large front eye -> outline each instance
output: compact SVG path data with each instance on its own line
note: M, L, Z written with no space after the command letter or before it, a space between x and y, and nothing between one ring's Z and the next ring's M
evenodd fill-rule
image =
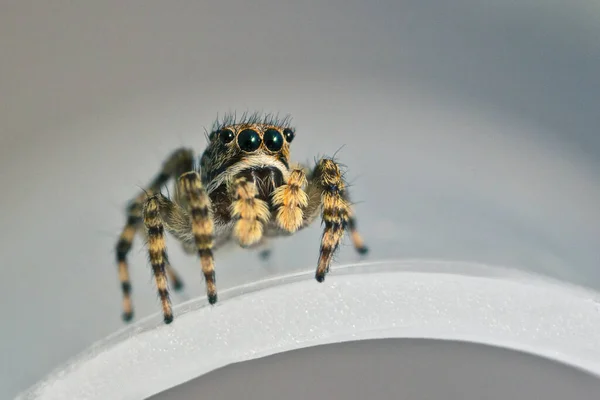
M221 141L225 144L230 143L235 137L234 133L229 129L222 129L219 133L219 137Z
M246 152L253 152L259 148L261 143L261 139L257 132L251 129L246 129L239 133L237 141L240 149Z
M275 129L267 129L264 134L263 138L265 145L267 149L273 152L277 152L282 148L283 144L283 136Z
M283 132L286 140L288 143L291 143L295 136L295 132L291 129L290 128L286 128Z

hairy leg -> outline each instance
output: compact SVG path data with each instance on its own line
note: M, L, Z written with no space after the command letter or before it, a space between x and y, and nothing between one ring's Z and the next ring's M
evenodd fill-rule
M308 203L304 211L304 225L310 223L317 215L320 207L322 221L324 225L324 229L321 239L320 252L315 277L317 281L323 282L326 274L329 270L332 259L346 231L350 232L355 249L362 254L366 253L367 249L361 237L356 230L356 225L348 195L345 181L340 166L331 158L322 158L317 164L310 177L307 189Z
M291 172L286 184L282 185L275 189L272 195L272 203L276 210L276 221L279 227L291 233L296 232L302 226L304 219L304 209L308 204L309 198L304 188L307 184L307 180L305 172L301 169L296 169Z
M236 220L233 231L233 235L242 247L250 247L255 244L260 242L263 236L264 224L269 221L270 215L268 203L257 197L258 193L255 184L248 181L245 177L240 177L234 182L231 188L232 203L231 206L231 216Z
M166 271L169 281L172 282L172 286L175 291L181 291L184 287L184 285L182 280L179 276L175 270L167 260L166 269Z
M368 248L365 244L363 239L358 230L356 226L356 219L353 212L349 198L347 189L344 193L344 198L349 205L349 213L347 226L347 230L349 233L354 247L357 252L362 255L368 253Z
M214 229L213 214L210 199L206 191L202 185L200 175L196 172L189 172L182 175L179 179L179 190L187 206L187 210L191 220L191 229L200 259L203 274L205 278L208 301L211 305L217 302L217 293L214 264L214 258L212 249L214 241Z
M173 316L168 289L168 281L166 271L167 257L163 222L160 213L160 208L157 196L152 196L144 203L143 212L143 220L146 233L148 240L147 244L149 257L162 307L164 321L167 325L173 321Z
M144 191L131 201L127 208L127 221L116 245L116 255L123 298L123 320L130 321L133 317L133 308L131 298L131 286L128 268L127 256L131 249L135 235L142 226L142 206L148 195L158 191L168 182L170 178L178 175L193 168L193 159L194 155L193 151L189 149L181 148L172 153L164 162L160 171L147 186Z
M171 287L176 291L180 291L184 289L184 284L182 280L176 271L171 265L167 258L165 267L169 282L171 282ZM156 196L159 203L159 206L165 227L168 232L172 233L172 225L167 217L166 219L163 210L163 205L166 203L160 194ZM146 236L146 232L143 228L140 232L143 236L147 244L149 238Z

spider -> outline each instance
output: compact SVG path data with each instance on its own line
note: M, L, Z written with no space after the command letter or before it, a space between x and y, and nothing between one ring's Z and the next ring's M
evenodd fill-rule
M165 240L165 230L178 240L187 254L198 254L205 281L209 304L217 303L217 293L213 251L233 240L243 248L264 248L269 238L291 235L311 224L320 214L324 225L315 277L318 282L323 282L333 257L345 233L349 231L355 250L364 255L368 250L357 230L340 164L330 157L321 158L312 169L300 164L290 167L290 145L296 136L288 117L280 119L271 115L262 116L256 113L237 118L232 113L215 122L207 137L208 145L196 165L193 149L178 148L165 160L160 171L154 178L127 206L127 221L116 245L116 256L123 297L123 320L130 321L133 317L127 257L137 233L146 239L149 258L161 303L164 322L168 324L174 320L168 288L169 279L176 291L184 285L168 261ZM160 191L171 179L175 180L172 198L165 197Z

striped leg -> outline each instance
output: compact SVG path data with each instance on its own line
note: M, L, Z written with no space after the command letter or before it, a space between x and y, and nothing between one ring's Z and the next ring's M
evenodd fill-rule
M340 168L332 159L324 158L319 161L312 176L313 182L321 189L322 215L322 220L325 226L321 240L320 253L317 267L315 277L318 282L323 282L326 274L329 270L331 261L343 237L345 230L349 223L351 212L349 203L344 197L345 185Z
M295 232L302 226L304 219L304 214L303 210L308 204L309 198L304 189L307 183L307 179L305 173L302 169L296 169L291 172L287 183L276 188L272 196L272 204L277 208L276 221L281 228L291 233Z
M133 317L133 308L131 298L131 286L128 268L127 256L131 249L135 235L142 226L142 206L147 196L158 191L168 182L170 178L193 168L193 159L194 155L193 151L189 149L181 148L172 153L163 164L161 170L153 179L147 187L145 191L132 200L127 210L127 221L116 245L116 260L118 265L119 277L121 284L123 299L123 319L129 322ZM174 279L175 287L182 286L181 281ZM171 267L168 267L168 271L174 272Z
M166 271L167 257L163 223L160 214L159 201L155 195L148 199L144 205L143 216L144 227L148 238L148 253L161 303L165 323L169 324L173 321L173 317L170 299L168 291L168 283Z
M130 321L133 317L133 308L131 298L131 286L128 268L127 256L132 246L133 240L141 222L141 204L136 200L129 208L127 222L120 236L116 246L116 254L119 278L121 285L123 299L122 304L123 312L122 317L124 321Z
M353 214L351 207L348 208L350 213L348 217L347 230L349 233L354 247L357 252L362 255L366 254L369 250L367 246L366 246L362 237L358 231L356 225L356 220ZM349 199L347 195L347 190L345 193L344 199L349 203Z
M183 290L184 286L183 282L176 271L171 265L168 259L166 261L165 268L167 276L173 290L178 291ZM163 207L169 200L158 194L156 198L159 200L159 206L162 219L163 217L164 228L169 232L169 220L164 220L165 216ZM148 238L145 230L141 230L144 236L145 242L148 242Z
M192 230L200 259L203 274L205 278L208 301L211 305L217 302L217 293L214 264L214 259L212 250L214 239L214 226L212 209L210 200L206 191L202 185L200 175L196 172L190 172L181 176L179 180L179 191L184 198L187 204L192 226Z
M268 205L265 201L257 197L258 193L255 184L247 181L245 177L241 177L236 180L232 188L232 194L231 215L236 221L233 232L233 234L242 247L250 247L260 242L263 236L264 223L268 221L270 217L270 213Z
M162 220L164 227L168 232L176 234L178 232L173 232L172 225L174 225L171 220L170 221L168 212L173 205L170 200L159 194L155 196L159 203L159 207ZM167 258L165 268L167 276L173 290L178 291L182 290L184 286L183 282L175 270L171 265ZM146 243L148 242L148 238L144 229L139 232L142 233Z

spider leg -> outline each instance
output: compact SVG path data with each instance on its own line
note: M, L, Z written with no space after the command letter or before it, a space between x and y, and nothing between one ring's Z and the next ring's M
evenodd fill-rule
M124 321L130 321L133 317L133 308L131 298L131 286L128 268L127 256L132 246L134 237L139 227L141 219L141 206L136 201L135 206L129 207L127 221L116 245L116 255L118 267L118 274L121 285L122 294L123 298L122 303L123 312L122 317Z
M165 267L169 282L171 282L173 290L180 291L184 289L184 284L182 280L179 275L170 263L168 259L166 261ZM165 219L164 222L166 230L172 233L171 223ZM146 234L145 230L140 230L140 232L144 237L146 242L148 242L148 238ZM159 206L162 214L163 209L162 206L163 202L161 201L159 196Z
M304 188L307 184L307 178L303 169L293 169L290 174L287 183L278 187L273 191L272 198L272 204L276 210L276 222L278 226L288 232L293 233L297 231L303 224L304 220L304 209L308 206L309 198Z
M349 232L353 245L355 249L359 254L363 255L368 253L369 249L366 245L356 226L356 219L353 211L351 207L349 207L349 212L347 226L347 231ZM350 203L347 189L344 193L344 198L350 205Z
M175 270L171 265L167 259L166 267L166 271L169 281L172 282L173 291L174 290L178 292L184 289L184 283Z
M160 299L165 323L168 324L173 321L173 316L168 289L168 283L166 271L167 257L163 222L160 213L160 209L158 195L153 195L146 200L143 207L143 221L148 241L147 245L150 263L151 264Z
M245 177L240 177L234 181L230 192L232 197L231 212L232 218L236 220L233 231L233 235L242 247L250 247L260 242L263 236L264 224L270 219L270 212L267 202L259 198L256 186L253 182L249 182Z
M356 223L353 215L346 188L346 183L339 165L331 158L320 159L312 172L307 190L309 201L305 211L305 223L310 223L316 216L320 205L324 229L321 240L319 259L315 275L316 281L323 282L329 270L331 262L335 253L339 246L346 230L350 232L354 246L359 253L363 254L367 251L363 241L356 229Z
M217 299L217 292L215 275L213 250L214 238L214 228L213 213L210 199L206 191L202 185L200 176L196 171L183 174L179 179L179 190L187 206L187 210L191 220L191 230L196 247L200 258L202 270L206 283L207 296L210 304L216 303Z
M165 160L160 171L147 186L144 192L141 193L130 202L127 208L127 221L120 235L117 243L115 247L116 253L116 257L123 298L122 302L123 314L123 319L129 322L133 317L133 308L131 298L131 287L127 257L131 249L135 235L143 225L142 220L142 206L148 195L158 191L168 182L170 178L178 175L193 168L193 162L194 154L192 150L184 148L180 148L174 152ZM172 270L169 266L168 270Z

